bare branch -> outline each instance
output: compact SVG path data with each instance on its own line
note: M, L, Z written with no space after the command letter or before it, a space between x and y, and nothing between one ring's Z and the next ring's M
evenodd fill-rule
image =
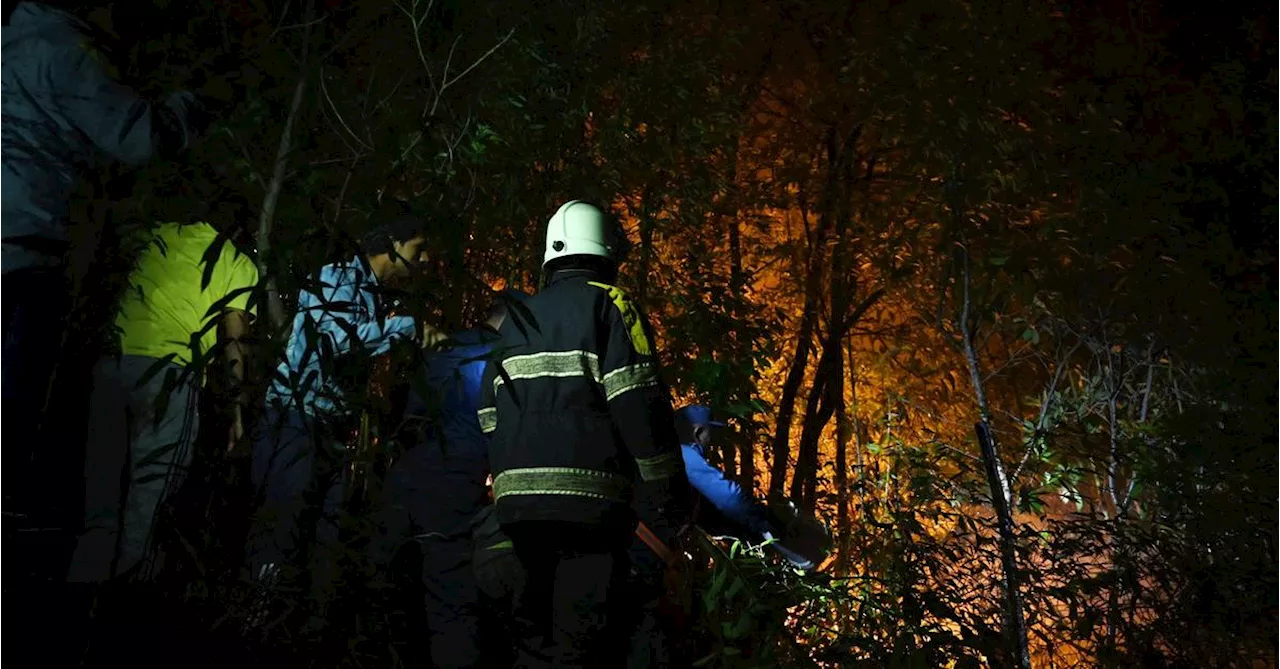
M975 462L982 462L981 458L954 447L948 444L939 441L934 444L967 460Z
M513 37L516 30L513 27L501 40L482 55L462 72L458 75L444 84L444 88L447 88L464 77L479 65L486 60L501 47Z
M1118 513L1120 506L1117 487L1118 469L1118 461L1117 436L1118 428L1116 414L1116 393L1111 393L1108 399L1109 447L1109 459L1107 469L1107 493Z
M434 97L428 116L434 116L444 92L450 85L448 77L449 70L454 53L462 35L457 35L454 40L447 55L443 69L441 78L444 83L441 89Z
M311 22L308 23L304 36L300 67L289 110L280 138L270 181L266 189L260 214L257 244L260 253L259 270L264 280L267 302L267 310L271 326L281 332L288 324L275 278L267 260L271 251L271 235L276 207L288 173L288 158L292 151L292 133L298 118L307 84L308 73L307 68L311 44ZM308 19L314 16L314 0L309 0L305 14Z
M252 165L253 161L244 143L230 128L225 125L220 129L228 135L240 150L242 156L248 164Z
M272 32L268 35L267 39L268 41L275 38L277 34L281 31L285 18L287 17L290 4L290 0L286 0L282 11L275 27Z
M1147 369L1145 381L1145 387L1142 400L1140 414L1140 423L1146 423L1149 415L1150 401L1153 383L1154 367L1153 357L1155 344L1154 339L1148 349L1147 358Z
M1064 371L1067 367L1076 350L1082 345L1078 338L1071 349L1063 356L1059 357L1049 384L1042 396L1041 407L1036 421L1032 438L1029 442L1020 461L1010 477L1011 481L1016 481L1022 470L1029 460L1034 448L1047 429L1047 421L1052 403L1057 394L1057 389Z
M356 135L337 108L336 105L328 91L323 67L319 74L320 86L322 95L336 119L349 136L359 147L361 151L352 150L352 154L357 154L366 153L372 150L372 147L366 145L362 139ZM349 149L353 148L348 144Z
M347 189L353 175L359 159L357 158L351 160L351 165L346 174L342 185L334 203L334 210L332 224L336 227L340 217Z
M408 17L412 26L415 45L420 61L428 78L429 84L433 92L439 95L434 79L431 73L431 68L422 44L421 31L421 26L430 13L434 0L428 0L426 11L420 20L416 13L420 0L413 0L412 8L406 8L397 0L392 0L393 5Z

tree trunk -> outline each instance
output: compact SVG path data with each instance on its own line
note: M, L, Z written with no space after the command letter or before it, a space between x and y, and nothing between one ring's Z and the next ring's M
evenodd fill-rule
M852 434L852 428L848 416L844 393L844 363L837 369L836 376L833 382L838 390L835 394L836 444L834 482L836 490L836 529L837 573L841 573L848 551L849 518L848 471L847 452ZM847 362L852 362L850 357Z
M639 270L636 282L640 304L647 306L650 289L650 283L649 278L652 270L654 225L652 219L654 208L651 203L651 197L648 190L642 195L640 213L638 220L640 242L638 252Z
M806 402L803 424L796 465L790 488L790 496L800 509L812 513L816 506L816 482L818 467L820 435L834 413L834 406L826 398L831 381L832 371L831 353L825 345L815 373L815 381Z
M816 506L816 483L818 468L820 436L835 411L835 404L829 397L836 373L843 364L843 359L836 330L842 326L836 317L831 324L832 330L825 338L814 376L814 381L806 401L802 432L797 457L797 462L790 489L791 498L805 511L812 513Z
M845 363L841 343L844 338L845 316L849 311L850 285L850 242L849 238L850 172L849 147L839 148L833 142L828 144L827 167L827 186L820 215L829 222L827 228L835 231L836 245L827 274L829 301L827 335L823 342L809 395L805 400L804 426L800 433L800 449L796 456L796 470L791 479L791 499L808 513L813 513L818 504L819 444L837 405L828 395L845 393L841 385L834 385L837 372Z
M308 3L304 18L304 33L298 80L295 86L289 111L282 131L272 172L261 207L259 225L256 239L259 271L264 283L267 315L275 335L283 333L289 322L281 299L275 274L273 270L271 236L278 200L287 174L289 158L292 148L292 132L301 108L309 76L309 59L312 25L314 21L314 1Z
M807 366L816 319L810 299L805 299L805 310L798 335L795 354L784 384L778 412L773 447L769 489L771 495L784 493L790 450L790 435L795 403Z
M819 449L821 434L839 406L843 403L843 378L844 358L843 345L849 331L884 294L884 289L877 289L848 314L841 312L839 319L833 319L832 327L836 329L826 337L816 371L814 385L806 404L806 411L796 469L791 488L792 496L802 508L811 513L816 509L817 473L819 469ZM836 297L843 309L847 310L845 297Z
M735 322L740 322L745 315L741 310L745 305L746 279L742 258L742 244L738 210L728 223L728 232L730 252L730 282L738 312L735 316ZM754 412L748 412L743 420L744 424L739 442L740 484L748 491L754 494L756 482L756 476L754 447L756 436L756 424ZM746 365L743 387L747 394L744 404L750 404L754 387L754 357L753 342L748 338L736 338L735 352L740 357L734 363Z
M980 419L975 428L980 445L991 497L998 521L1002 567L1004 575L1006 632L1011 657L1021 669L1031 669L1028 642L1028 632L1024 615L1016 553L1016 527L1011 508L1012 495L1008 479L990 425L990 410L985 393L980 365L974 344L974 332L970 325L970 272L968 249L962 250L963 260L963 299L959 325L963 350L980 413Z
M773 445L772 462L769 490L770 495L781 494L786 488L786 475L790 450L791 424L794 418L795 405L807 368L817 321L817 313L823 265L830 228L833 222L831 200L835 193L840 152L836 139L836 130L833 126L826 132L827 181L824 185L817 229L809 240L805 271L803 310L793 361L785 380L779 405ZM801 212L808 227L808 209L801 201Z
M730 256L730 284L735 306L734 321L740 323L747 319L750 306L746 300L748 281L743 262L741 224L742 202L740 186L745 178L740 159L740 152L744 141L748 147L754 138L743 139L739 134L731 144L730 168L732 177L727 198L731 214L727 221ZM748 126L751 106L756 102L760 85L773 62L777 38L783 22L773 21L774 30L759 62L745 79L739 93L742 106L740 113L740 126ZM756 416L754 410L749 410L743 418L743 426L738 444L739 482L750 494L755 494L757 477L754 446L758 435ZM755 362L753 337L735 337L735 364L742 365L742 377L736 385L739 389L737 398L744 405L752 405L755 398Z

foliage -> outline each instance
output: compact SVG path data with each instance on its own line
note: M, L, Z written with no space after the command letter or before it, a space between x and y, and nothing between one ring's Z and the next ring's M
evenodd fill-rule
M229 73L234 102L188 158L107 184L131 192L95 222L120 238L157 220L208 220L262 263L287 307L319 265L354 255L357 235L399 206L433 221L434 268L403 297L407 308L450 330L475 322L493 286L538 287L543 219L567 198L592 198L613 208L632 242L623 280L656 322L668 380L679 398L704 400L738 419L718 458L751 489L788 483L837 526L837 556L827 576L800 576L771 564L757 548L709 544L695 580L702 605L695 625L703 666L969 666L1011 663L1004 645L996 525L971 426L978 415L959 335L968 327L1017 512L1016 549L1037 666L1216 666L1275 663L1275 47L1267 12L1214 14L1152 2L1096 8L980 2L821 2L741 7L709 2L614 4L558 0L535 3L200 3L156 12L164 38L121 50L122 70L151 93ZM320 639L360 663L387 663L387 639L402 635L410 607L382 589L367 590L368 509L396 447L395 381L414 377L400 360L386 360L348 396L367 418L356 448L363 484L350 495L341 599L361 614L333 614ZM245 501L236 496L244 462L204 453L173 524L180 555L170 585L211 618L234 600ZM108 243L86 303L102 331L133 247ZM269 379L283 342L274 328L261 327L258 379ZM971 319L959 319L962 296L969 295Z

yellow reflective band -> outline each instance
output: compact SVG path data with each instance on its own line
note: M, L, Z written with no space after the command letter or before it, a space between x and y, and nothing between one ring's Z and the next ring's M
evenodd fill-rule
M636 458L636 462L641 478L646 481L654 481L669 478L676 475L683 470L684 465L681 453L677 451L648 458Z
M599 383L600 377L598 356L592 352L580 350L572 351L550 352L513 356L502 361L500 366L508 379L513 380L553 377L570 377L581 376ZM495 391L506 381L501 373L494 378L493 385Z
M639 355L652 355L652 348L645 332L639 313L624 292L617 287L602 283L594 282L588 282L589 284L606 290L614 304L620 311L624 322L627 326L633 347Z
M513 542L509 540L505 540L486 547L485 551L486 550L494 551L501 550L509 550L513 549Z
M643 362L638 364L620 368L605 375L602 381L607 400L611 400L624 393L634 389L658 385L658 376L655 366L649 362Z
M564 467L538 467L507 470L497 475L494 480L493 487L495 500L514 495L564 495L579 496L608 501L626 503L628 499L627 494L630 484L625 478L610 473L587 469Z
M495 407L488 407L477 410L477 415L482 431L487 434L493 432L497 426L497 411Z

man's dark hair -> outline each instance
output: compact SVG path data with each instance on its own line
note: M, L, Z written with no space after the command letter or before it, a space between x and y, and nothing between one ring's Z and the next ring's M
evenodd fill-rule
M676 434L681 444L690 444L696 442L695 430L696 426L687 419L683 414L676 413L674 422Z
M368 256L374 256L391 253L394 249L394 243L401 243L426 235L427 227L425 221L411 214L406 213L393 218L390 222L379 225L365 232L360 239L361 250Z
M10 19L19 1L20 0L3 0L0 4L0 25L7 26L10 24Z

